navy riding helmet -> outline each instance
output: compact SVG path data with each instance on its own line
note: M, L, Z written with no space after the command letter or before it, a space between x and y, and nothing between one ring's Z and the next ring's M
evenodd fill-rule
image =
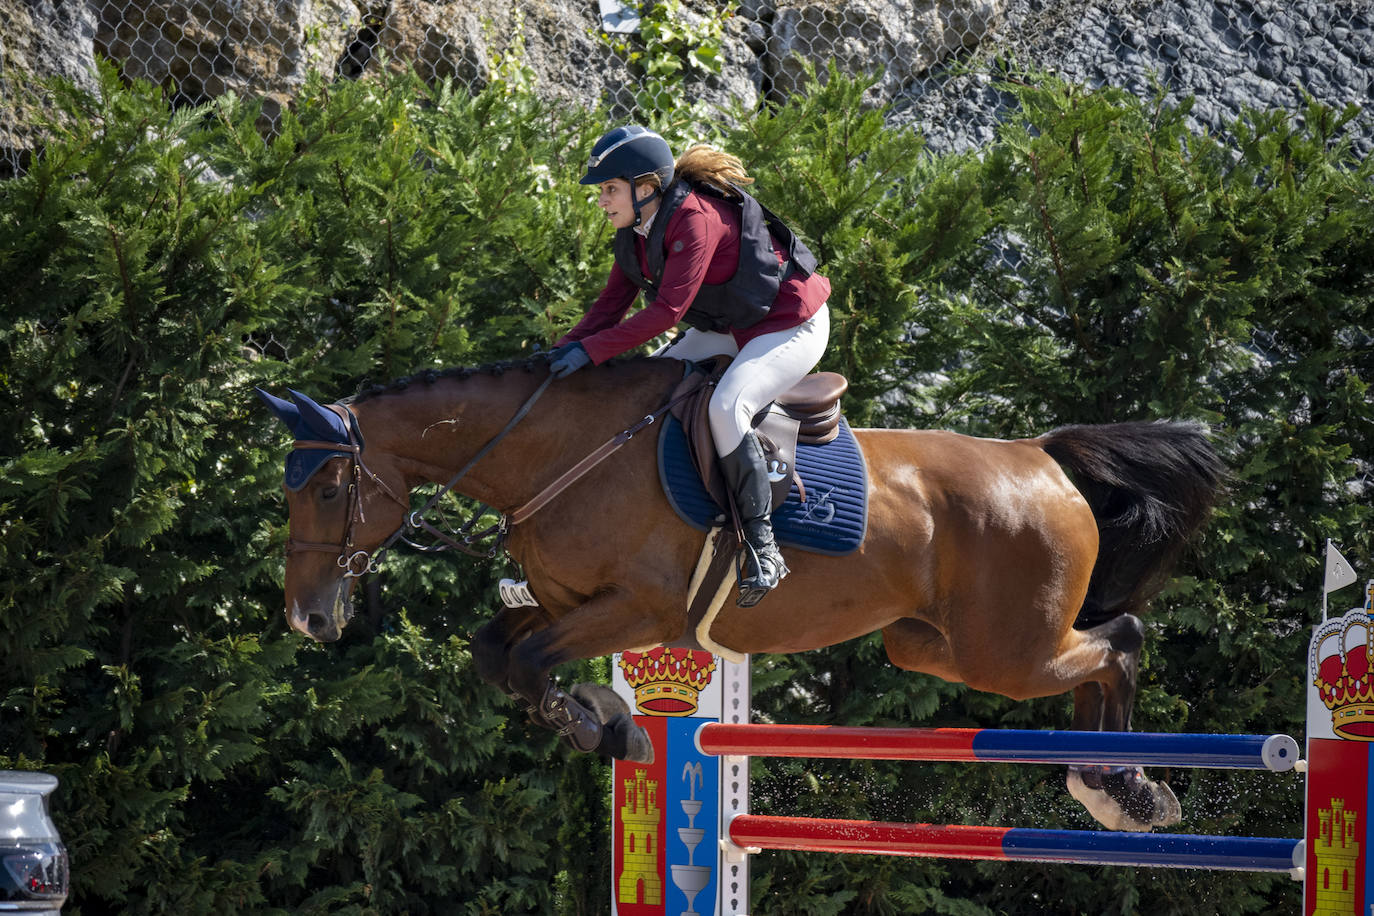
M638 225L641 205L650 202L672 183L675 171L673 155L666 141L657 133L639 125L628 125L613 129L602 136L594 146L588 161L586 173L579 182L583 184L598 184L613 179L624 179L630 183L631 200ZM636 197L635 180L650 174L656 174L660 182L659 190L641 200Z

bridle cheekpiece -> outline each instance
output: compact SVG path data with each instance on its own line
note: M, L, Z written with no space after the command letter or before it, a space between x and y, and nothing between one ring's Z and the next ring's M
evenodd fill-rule
M410 507L408 501L401 498L379 477L367 467L362 457L362 444L355 414L349 406L333 404L327 406L342 418L348 433L348 442L297 439L293 443L293 449L322 450L346 453L334 457L348 457L351 467L348 494L347 522L340 543L311 542L288 538L287 552L308 551L337 552L337 565L342 569L344 578L357 578L367 573L377 571L380 556L397 538L399 531L393 535L373 553L354 548L354 532L357 525L366 522L359 485L364 474L381 489L383 493L408 511Z

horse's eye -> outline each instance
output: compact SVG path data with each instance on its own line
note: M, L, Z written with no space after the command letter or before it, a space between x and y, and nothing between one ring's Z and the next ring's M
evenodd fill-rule
M321 491L322 498L327 499L332 499L339 493L339 486L328 486Z

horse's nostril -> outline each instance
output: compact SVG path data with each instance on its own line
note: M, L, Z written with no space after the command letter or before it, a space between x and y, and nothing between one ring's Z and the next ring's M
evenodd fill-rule
M327 633L329 628L330 621L323 613L317 612L311 612L307 618L307 627L311 636L318 640L322 640Z

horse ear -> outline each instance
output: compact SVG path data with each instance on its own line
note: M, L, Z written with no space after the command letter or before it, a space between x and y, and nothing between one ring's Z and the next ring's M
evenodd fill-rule
M255 387L255 391L274 414L299 438L304 426L300 412L296 406L290 402L275 396L260 387Z
M304 424L316 438L322 441L345 443L350 443L349 431L340 417L332 411L320 405L306 395L289 388L288 393L298 410Z

